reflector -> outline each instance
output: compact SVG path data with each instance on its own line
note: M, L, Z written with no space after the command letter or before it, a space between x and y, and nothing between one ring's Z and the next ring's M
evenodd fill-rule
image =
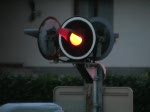
M38 41L38 46L41 53L44 58L48 60L57 60L59 54L58 50L59 52L58 47L58 43L57 39L58 37L57 30L60 29L60 24L56 18L53 17L49 17L45 19L41 24L39 28Z

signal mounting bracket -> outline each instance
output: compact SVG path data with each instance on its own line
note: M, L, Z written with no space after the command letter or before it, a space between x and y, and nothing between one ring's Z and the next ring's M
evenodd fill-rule
M103 86L104 72L103 68L100 64L96 63L91 63L89 64L76 64L76 67L80 73L85 82L86 88L87 86L87 90L92 90L94 91L90 91L86 92L88 93L86 98L87 106L86 105L87 109L87 112L91 112L93 109L93 112L103 112ZM93 96L93 98L90 97L90 98L87 96ZM91 105L92 103L92 107Z

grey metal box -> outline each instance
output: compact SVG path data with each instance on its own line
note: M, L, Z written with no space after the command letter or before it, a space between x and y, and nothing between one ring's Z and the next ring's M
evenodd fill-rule
M63 108L64 112L86 112L86 92L85 87L81 86L59 86L54 89L54 102L61 106ZM133 92L131 88L127 87L104 87L104 112L133 112Z

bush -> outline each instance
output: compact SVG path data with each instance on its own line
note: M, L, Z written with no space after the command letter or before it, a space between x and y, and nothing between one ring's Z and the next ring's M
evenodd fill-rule
M132 88L134 97L133 101L134 103L134 112L150 112L150 102L149 98L150 94L150 73L147 73L143 76L131 76L115 75L111 75L106 78L104 82L104 85L107 86L111 86L124 87L128 87Z
M6 73L0 73L0 105L10 102L52 102L53 100L53 89L57 86L79 86L83 85L83 81L81 77L69 75L56 75L48 74L35 76L33 75L16 75L9 73L4 72ZM150 112L150 102L149 98L150 92L150 76L148 73L143 76L139 76L137 77L133 76L113 75L108 75L104 81L104 86L130 87L133 89L134 93L134 112Z
M72 86L79 85L83 85L83 82L81 78L74 76L69 75L63 76L54 75L46 74L36 76L30 75L16 75L9 73L1 73L0 76L0 105L4 104L8 102L52 102L53 98L53 89L57 86L65 86L69 85Z

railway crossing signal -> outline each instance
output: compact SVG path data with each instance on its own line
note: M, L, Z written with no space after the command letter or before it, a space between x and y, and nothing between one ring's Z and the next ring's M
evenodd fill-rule
M37 38L38 42L39 49L43 57L49 60L52 60L59 61L61 57L67 57L67 60L62 60L65 62L93 62L101 60L108 56L108 55L112 49L115 41L115 33L113 33L111 26L104 19L96 17L89 19L89 20L82 17L74 17L67 19L61 26L60 24L56 18L52 17L47 17L41 24L39 28L40 29L26 29L24 32L29 35L33 36Z

